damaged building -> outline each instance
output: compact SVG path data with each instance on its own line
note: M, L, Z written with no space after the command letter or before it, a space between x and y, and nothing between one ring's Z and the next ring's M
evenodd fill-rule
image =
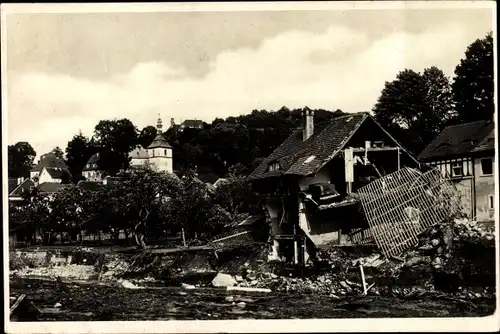
M420 153L419 160L426 165L436 168L440 171L443 177L448 179L458 188L463 213L470 218L483 223L494 222L495 207L498 199L495 200L495 133L494 121L477 121L470 123L448 126Z
M270 227L271 246L270 259L277 259L303 266L315 256L317 249L333 245L339 246L375 243L364 215L356 191L371 182L406 167L415 168L419 167L418 160L390 135L369 113L363 112L333 118L327 124L315 127L313 110L304 109L304 127L296 130L268 157L255 169L249 177L256 195L264 199L266 216Z

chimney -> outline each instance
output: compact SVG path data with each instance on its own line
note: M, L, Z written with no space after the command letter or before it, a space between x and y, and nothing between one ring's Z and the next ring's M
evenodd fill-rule
M175 125L175 121L173 117L171 119L171 125L174 126Z
M314 132L314 111L310 109L306 106L302 112L305 119L305 121L303 133L303 141L305 141L311 137Z

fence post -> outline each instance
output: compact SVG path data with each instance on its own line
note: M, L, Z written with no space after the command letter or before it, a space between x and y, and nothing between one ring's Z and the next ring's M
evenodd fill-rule
M181 230L183 242L184 247L186 247L186 242L184 228L181 229Z

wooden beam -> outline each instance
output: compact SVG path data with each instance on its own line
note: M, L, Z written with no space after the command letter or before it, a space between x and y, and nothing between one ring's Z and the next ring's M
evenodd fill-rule
M354 148L352 149L354 153L364 153L365 151L370 152L390 151L398 151L401 149L398 147L372 147L367 149L363 148Z
M27 294L23 294L19 296L16 301L10 309L10 313L12 316L12 314L22 302L25 299L26 295Z

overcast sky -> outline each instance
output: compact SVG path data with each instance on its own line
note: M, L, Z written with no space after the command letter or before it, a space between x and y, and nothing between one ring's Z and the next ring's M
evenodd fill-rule
M159 112L166 124L173 117L178 122L184 119L201 119L209 122L215 118L249 113L254 109L276 110L284 105L290 108L305 106L350 112L367 111L372 109L386 81L393 80L398 72L406 68L418 71L435 64L451 77L467 46L493 29L491 10L471 9L439 10L386 10L247 12L219 12L52 14L10 14L6 19L8 144L27 140L40 155L59 145L64 150L68 141L80 130L89 137L100 119L128 118L139 128L155 124Z

